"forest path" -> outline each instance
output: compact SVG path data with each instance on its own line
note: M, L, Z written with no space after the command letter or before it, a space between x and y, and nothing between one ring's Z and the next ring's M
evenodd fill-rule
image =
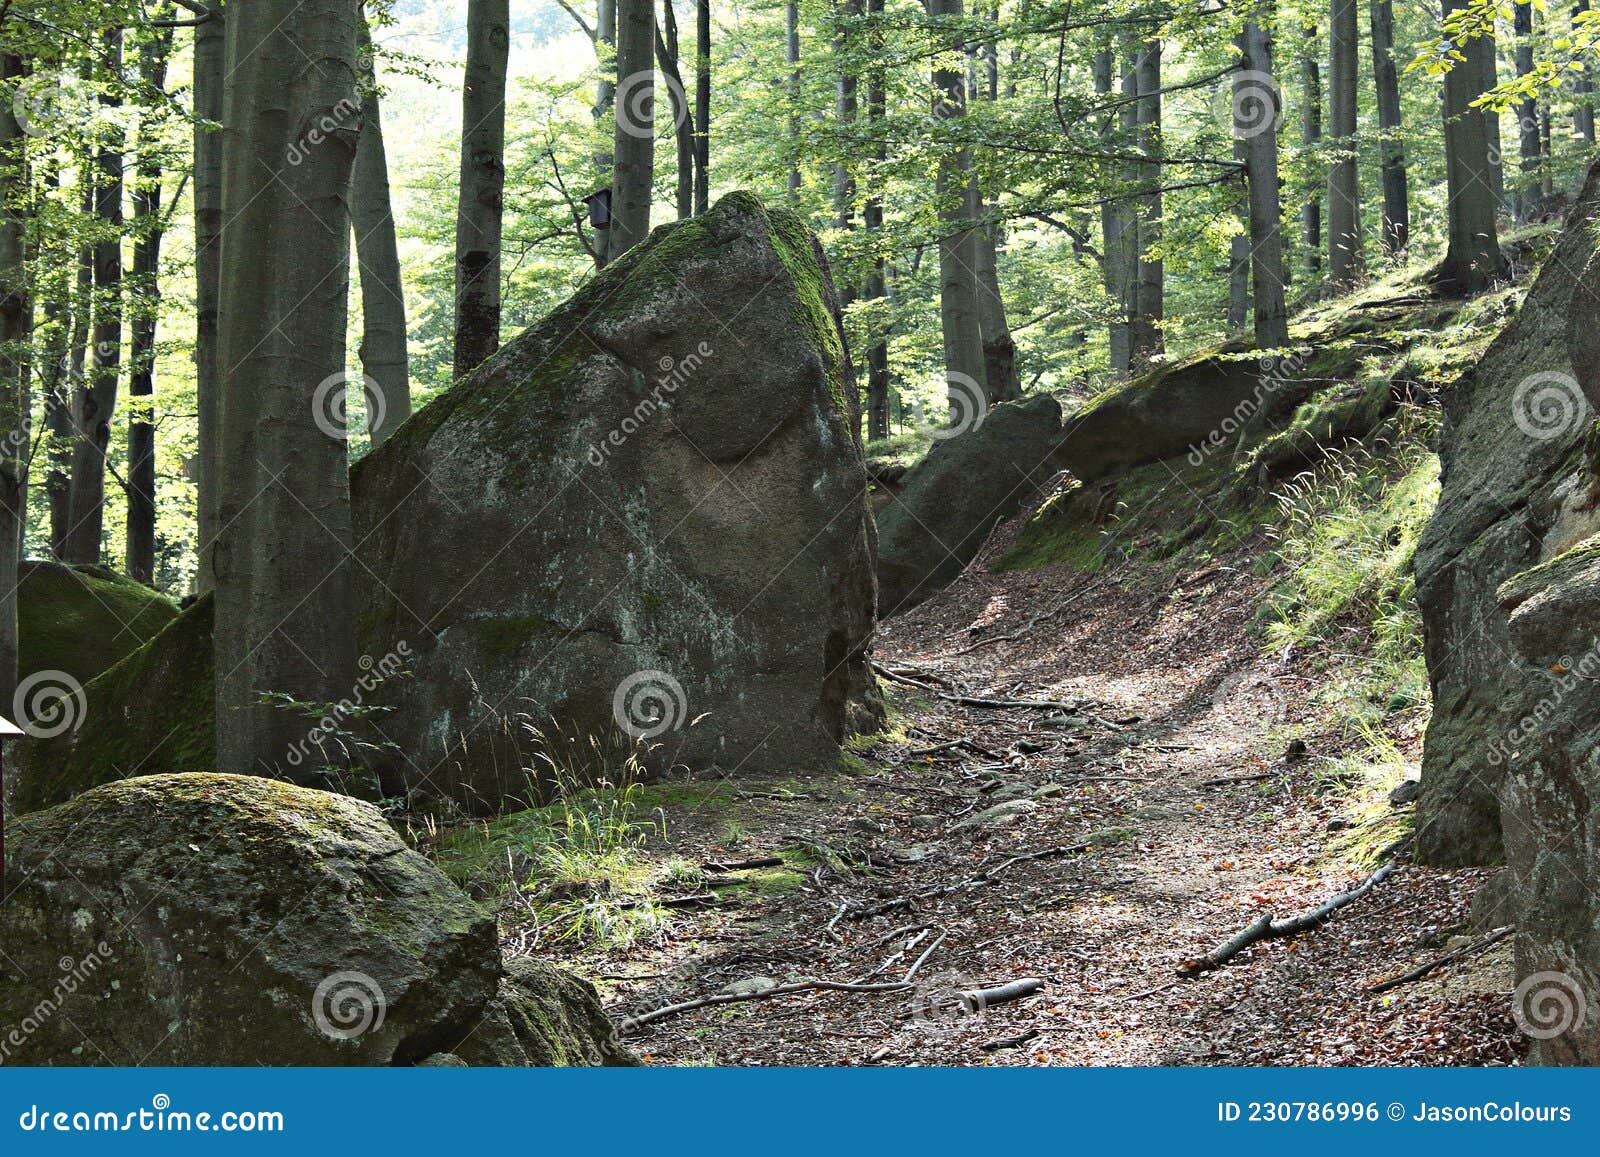
M1198 980L1178 980L1176 966L1213 949L1262 914L1294 916L1345 890L1395 853L1390 785L1332 777L1330 760L1353 746L1315 697L1323 673L1266 658L1246 628L1263 588L1242 555L1175 578L1081 576L1063 568L999 575L976 566L933 602L883 625L877 654L906 736L862 754L866 766L840 782L726 783L665 809L670 852L720 862L797 848L827 849L781 892L723 888L724 906L683 912L668 938L579 966L608 977L607 996L619 1018L718 992L733 983L899 980L931 948L906 991L790 994L674 1014L630 1033L627 1041L656 1064L1514 1064L1522 1049L1509 1013L1509 947L1505 943L1382 996L1367 989L1453 948L1482 873L1402 865L1395 875L1314 932L1257 946ZM1046 982L1040 994L969 1015L952 994L1032 976ZM1082 712L961 705L945 695L1082 702ZM1014 640L982 643L1071 598L1065 611ZM1304 758L1284 759L1289 730L1310 747ZM973 822L995 806L1017 813L992 825ZM1006 863L1011 857L1088 844L1087 849Z

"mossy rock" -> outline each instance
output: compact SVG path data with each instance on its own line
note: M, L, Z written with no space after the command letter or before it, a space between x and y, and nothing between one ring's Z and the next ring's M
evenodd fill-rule
M47 560L24 560L18 570L19 677L24 678L43 671L61 672L83 685L147 642L179 613L172 600L131 579L99 566L70 566Z
M63 803L94 787L133 776L214 770L216 760L211 596L200 597L147 642L84 686L84 709L75 729L54 738L23 741L12 793L12 806L23 812Z

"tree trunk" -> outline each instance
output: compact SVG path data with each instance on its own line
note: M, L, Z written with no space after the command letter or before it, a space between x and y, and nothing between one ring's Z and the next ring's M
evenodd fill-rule
M71 250L62 250L56 255L44 311L53 337L47 349L43 390L45 431L44 452L47 465L44 491L48 510L49 550L55 555L69 526L70 467L73 439L71 408L72 365L75 356L81 369L82 345L87 333L88 285L74 294L72 272L75 266L81 279L92 269ZM50 183L59 189L61 182L59 167L52 175Z
M1127 202L1107 195L1101 203L1101 218L1103 249L1102 267L1105 290L1116 310L1108 326L1109 364L1113 378L1125 378L1131 370L1131 344L1128 319L1132 311L1134 284L1132 254L1136 252L1136 226ZM1113 48L1106 47L1092 59L1096 93L1107 100L1112 96L1116 62ZM1136 115L1130 102L1122 105L1116 119L1125 131L1131 127ZM1107 116L1101 138L1114 148L1117 140L1112 118ZM1124 75L1120 89L1124 98L1130 94L1129 72Z
M1329 170L1328 187L1330 278L1334 285L1345 289L1359 280L1363 272L1359 175L1356 151L1358 67L1358 26L1355 0L1330 0L1329 120L1336 156Z
M599 66L599 74L593 118L597 125L603 125L614 106L616 83L615 60L617 0L598 0L595 34L595 44ZM612 231L608 228L595 230L593 244L597 268L603 268L609 261L613 251ZM595 151L593 158L600 187L606 187L611 179L613 159L610 147Z
M1250 241L1249 231L1250 213L1248 178L1244 175L1248 162L1245 139L1240 130L1240 83L1236 75L1233 98L1234 116L1233 150L1235 159L1240 165L1244 194L1239 214L1241 232L1230 238L1229 259L1227 329L1229 333L1242 333L1249 319ZM1240 69L1249 67L1242 59Z
M154 378L158 316L160 252L162 239L161 193L162 171L156 141L142 130L139 141L137 177L132 194L134 214L133 292L139 304L131 319L129 424L128 431L128 502L126 536L126 569L129 576L148 585L155 585L156 497ZM164 93L172 30L166 29L147 39L141 49L141 81L147 93Z
M992 197L984 197L984 203L990 212L990 219L974 232L974 249L977 261L976 271L986 380L990 403L1020 398L1022 393L1016 365L1015 342L1010 329L998 275L998 259L1002 237L998 208ZM980 84L973 85L978 99L993 104L998 100L999 74L997 43L999 35L999 9L996 1L984 6L994 33L981 48L982 71Z
M218 353L221 205L223 135L219 127L222 121L226 63L226 10L220 2L212 5L213 17L197 26L194 35L194 109L197 121L194 131L193 201L196 256L196 325L195 348L197 409L196 465L198 562L195 589L202 593L214 588L213 550L216 536L219 487L217 452L220 435L220 402L222 386Z
M1505 186L1500 117L1497 110L1484 110L1481 115L1484 121L1489 152L1489 179L1497 214L1505 211L1507 199ZM1490 92L1498 86L1498 54L1494 35L1487 38L1487 50L1477 54L1466 52L1469 62L1477 61L1482 92Z
M884 0L867 0L868 32L873 61L868 70L866 110L872 152L871 193L864 206L864 224L871 240L873 262L865 285L865 296L870 300L886 299L885 259L881 250L884 216L882 194L883 168L887 158L887 145L884 135L884 119L886 102L885 71L882 61L884 42ZM869 440L879 440L889 436L889 376L887 334L877 332L868 350L867 423Z
M347 445L329 391L345 387L350 225L346 200L358 137L356 6L348 0L252 0L230 7L224 118L229 133L224 159L220 358L225 372L219 461L222 471L215 612L217 766L233 773L270 775L319 786L349 787L343 753L325 751L311 736L324 706L350 695L355 669L354 612L348 559L352 538ZM283 695L306 707L311 716L262 702L265 693ZM313 140L301 135L312 124L330 126Z
M1591 67L1586 53L1582 61L1582 66L1574 82L1575 105L1574 116L1574 127L1588 146L1594 146L1596 142L1595 119L1592 101L1594 88ZM1577 0L1572 10L1574 15L1589 11L1589 0Z
M839 24L835 40L835 51L840 63L836 89L836 113L837 127L842 139L841 154L853 157L851 137L858 110L858 79L847 62L851 38L862 13L862 0L839 0L836 11ZM854 172L849 161L841 160L834 166L834 195L835 227L843 233L855 229L854 210L857 188ZM846 307L857 298L856 286L849 277L842 277L837 289L841 304Z
M373 49L364 14L358 14L359 76L362 118L351 181L350 212L360 277L363 325L359 354L363 370L369 432L373 446L380 445L411 413L406 311L381 114L381 98L376 82Z
M454 376L459 380L498 349L501 308L501 271L504 170L504 109L509 39L509 0L469 0L467 15L467 59L464 86L458 210L456 229ZM649 69L648 26L643 67Z
M801 176L798 166L800 146L800 124L799 19L798 0L788 0L785 7L786 38L785 43L785 58L789 68L788 80L790 165L788 175L788 198L791 205L797 204L801 185Z
M1538 105L1532 93L1522 96L1515 106L1518 118L1520 171L1513 198L1517 220L1526 222L1539 213L1539 188L1542 151ZM1515 4L1513 10L1514 56L1515 72L1520 81L1533 71L1534 63L1532 8L1530 4Z
M677 219L682 220L694 215L695 150L692 115L687 103L687 93L682 81L680 66L680 43L674 8L669 0L663 6L665 34L659 25L655 31L655 48L660 69L666 78L676 153L676 190L675 203Z
M18 637L17 592L25 503L22 475L29 441L25 433L28 416L27 385L20 353L27 331L27 303L24 255L24 221L15 203L0 204L0 423L7 435L0 444L0 695L0 703L9 716L18 681ZM26 177L25 137L10 100L0 101L0 188L14 190L25 186ZM0 79L12 91L25 75L23 59L10 54L0 57Z
M654 181L655 103L653 58L655 23L652 0L618 0L616 126L613 149L614 157L610 256L614 259L648 237Z
M1370 15L1377 109L1381 136L1381 181L1383 197L1381 240L1384 252L1395 257L1406 249L1409 241L1408 181L1404 147L1400 89L1394 55L1394 22L1392 0L1371 0Z
M703 214L709 209L709 130L711 99L711 18L710 0L696 0L696 80L695 103L695 182L694 201L696 214Z
M1281 90L1271 79L1274 75L1270 35L1258 20L1251 20L1246 24L1241 37L1245 65L1263 91L1258 95L1264 106L1244 137L1249 204L1255 342L1260 349L1276 349L1288 346L1289 339L1284 287L1277 131L1280 113ZM1235 109L1246 107L1235 96Z
M1159 251L1163 235L1162 166L1154 160L1140 165L1140 182L1143 188L1140 198L1136 305L1131 331L1133 364L1141 366L1164 351L1164 263ZM1139 99L1137 119L1140 151L1150 159L1162 156L1161 40L1151 39L1141 43L1136 68Z
M1316 46L1320 43L1319 30L1314 22L1303 28L1303 43L1306 47L1301 63L1304 94L1302 112L1302 140L1307 152L1311 153L1320 148L1322 137L1322 88L1319 62L1316 53ZM1302 231L1308 271L1314 276L1322 270L1322 183L1314 180L1309 190L1309 197L1301 209Z
M973 221L978 215L976 187L972 180L969 149L950 142L939 150L936 183L941 218L940 261L940 304L947 391L952 421L971 420L980 399L988 397L978 305ZM960 69L940 68L933 70L934 117L943 122L960 121L966 113L965 77ZM958 23L963 14L962 0L928 0L928 15Z
M1483 58L1493 58L1494 42L1489 36L1468 40L1461 48L1467 59L1445 74L1443 108L1446 148L1448 251L1440 272L1443 280L1464 292L1476 292L1488 287L1506 271L1496 237L1496 198L1490 179L1490 118L1470 106L1484 90L1482 86L1489 69ZM1445 14L1464 6L1469 0L1445 0Z
M96 303L93 352L88 380L78 396L75 418L79 433L74 450L71 515L65 553L68 562L97 565L101 559L107 455L119 384L122 327L121 279L122 275L121 232L123 221L123 157L115 129L106 126L107 141L115 140L114 147L101 147L96 160L95 211L108 235L95 244L93 260ZM122 29L114 29L104 35L102 54L107 67L121 69ZM118 109L121 101L114 90L106 90L98 100L108 110Z

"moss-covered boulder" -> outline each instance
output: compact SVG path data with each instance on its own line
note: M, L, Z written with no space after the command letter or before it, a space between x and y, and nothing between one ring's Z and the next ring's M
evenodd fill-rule
M211 598L208 594L193 603L148 641L84 686L83 710L74 727L48 738L24 740L9 787L11 807L23 812L61 804L98 785L142 775L208 771L216 766Z
M62 807L24 817L8 833L8 896L0 909L0 1042L4 1063L27 1065L403 1065L467 1047L480 1064L600 1061L618 1049L590 991L555 973L519 971L512 979L540 1009L517 1024L518 1049L473 1046L481 1026L491 1038L506 1015L496 923L397 836L375 807L344 797L250 777L190 775L138 778L97 789Z
M19 677L24 678L45 671L60 672L83 685L125 656L143 645L179 613L173 601L140 583L99 566L70 566L47 560L25 560L18 569Z
M534 728L605 738L631 733L650 744L652 762L772 772L835 764L845 737L881 725L882 707L865 652L874 628L873 530L858 431L855 381L821 247L797 215L734 193L703 216L663 227L400 429L353 471L363 644L368 655L410 654L409 674L378 689L384 734L404 756L390 765L391 783L450 795L468 806L490 810L529 799Z
M901 492L890 497L879 513L879 613L885 617L926 600L954 578L974 558L997 523L1015 514L1060 468L1056 454L1061 435L1061 410L1054 397L1039 395L993 407L974 428L936 442L925 458L907 473Z
M1568 338L1576 322L1579 333L1600 331L1600 314L1572 315L1585 309L1577 278L1596 251L1594 220L1600 212L1600 171L1592 170L1566 226L1518 312L1478 362L1442 395L1444 422L1440 440L1442 487L1436 512L1418 544L1415 567L1434 707L1425 745L1417 823L1417 848L1423 859L1447 865L1498 862L1504 851L1504 832L1528 824L1528 816L1503 814L1508 776L1518 757L1508 759L1506 743L1545 694L1542 675L1517 658L1499 588L1512 577L1557 557L1600 528L1600 481L1588 443L1594 415L1585 400ZM1523 613L1532 621L1537 603Z

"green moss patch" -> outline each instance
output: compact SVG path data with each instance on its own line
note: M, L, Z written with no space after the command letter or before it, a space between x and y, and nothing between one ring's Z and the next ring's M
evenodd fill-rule
M46 560L27 560L20 565L18 582L19 674L24 678L41 671L62 671L83 685L150 640L179 614L176 604L154 590L103 567L66 565Z

